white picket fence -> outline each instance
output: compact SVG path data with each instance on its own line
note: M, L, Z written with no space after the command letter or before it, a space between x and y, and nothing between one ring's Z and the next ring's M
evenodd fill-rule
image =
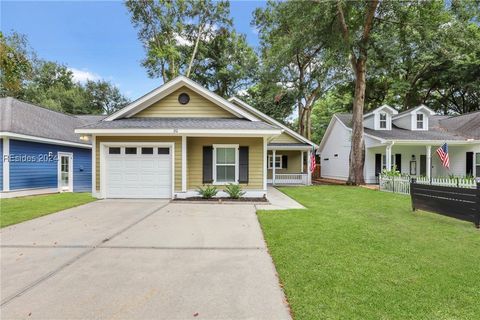
M410 194L410 181L411 181L410 177L406 176L400 176L396 177L392 176L388 176L380 175L379 180L379 188L381 191L398 193L405 194Z
M405 194L410 194L410 187L411 177L407 176L392 176L380 175L379 180L379 189L382 191L398 193ZM420 184L426 184L440 186L456 187L465 188L476 188L476 182L474 178L433 178L429 179L425 177L416 177L416 182Z
M440 186L456 187L465 188L476 188L476 182L474 178L434 178L429 179L425 177L418 177L420 178L416 178L416 182L420 184L428 184Z

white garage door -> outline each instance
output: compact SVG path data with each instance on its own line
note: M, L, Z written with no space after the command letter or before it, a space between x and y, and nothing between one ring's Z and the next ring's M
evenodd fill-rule
M172 160L170 148L166 147L138 146L106 146L106 198L172 198Z

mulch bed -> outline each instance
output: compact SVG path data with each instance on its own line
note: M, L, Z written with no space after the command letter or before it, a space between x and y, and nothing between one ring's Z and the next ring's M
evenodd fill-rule
M225 197L219 198L205 199L201 197L191 197L189 198L179 199L179 198L172 200L175 202L179 201L177 202L191 201L219 203L224 202L261 202L268 203L268 199L261 197L252 197L236 199L229 198Z

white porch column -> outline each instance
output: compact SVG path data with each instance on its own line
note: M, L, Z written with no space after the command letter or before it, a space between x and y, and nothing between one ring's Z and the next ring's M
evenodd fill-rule
M92 145L91 158L91 163L92 173L91 180L92 178L91 185L91 190L92 194L94 197L98 197L97 193L96 182L96 136L92 134L91 141Z
M391 171L392 169L392 164L391 160L392 152L392 147L391 145L387 145L386 148L386 169L387 171Z
M431 177L431 146L429 145L427 146L426 147L426 175L427 179L430 179Z
M276 151L274 148L272 151L272 184L275 185L275 181L276 167Z
M10 176L10 167L9 165L10 163L8 158L10 153L9 149L9 138L7 137L3 137L3 152L2 156L3 174L3 191L9 191L10 189L10 184L9 180Z
M313 152L309 149L307 152L307 185L311 185L311 179L312 173L310 169L311 169L311 152Z
M267 141L267 137L263 137L263 157L264 161L263 166L263 188L266 192L267 188L267 178L268 170L267 172L268 160Z
M184 134L182 137L182 165L181 169L182 175L182 184L181 188L182 192L187 192L187 138Z
M304 151L301 151L301 162L300 160L301 166L300 173L304 173Z

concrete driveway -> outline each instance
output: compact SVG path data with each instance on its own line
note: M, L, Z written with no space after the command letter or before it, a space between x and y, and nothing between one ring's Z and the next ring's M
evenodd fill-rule
M266 248L253 205L221 204L187 204L148 200L103 200L9 227L1 229L1 319L21 318L26 319L244 319L289 319L290 315L271 260Z

